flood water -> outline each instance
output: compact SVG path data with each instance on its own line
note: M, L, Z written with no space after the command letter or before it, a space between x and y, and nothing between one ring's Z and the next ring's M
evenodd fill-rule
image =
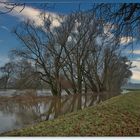
M82 109L86 107L92 106L113 96L112 94L100 93L102 94L88 94L84 95L78 94L69 96L65 95L61 97L55 97L49 96L44 92L37 92L29 91L23 92L27 94L21 94L20 92L20 96L16 91L12 90L14 91L0 91L0 133L24 127L27 125L36 123L44 120L48 120L56 118L61 115Z

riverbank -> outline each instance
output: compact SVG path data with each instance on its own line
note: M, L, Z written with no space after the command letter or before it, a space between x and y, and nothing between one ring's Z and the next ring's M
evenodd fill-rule
M140 136L140 91L137 91L133 92L122 95L117 96L112 98L93 107L89 107L80 111L61 116L59 118L52 120L42 122L36 125L33 125L23 129L17 130L11 132L5 133L2 135L11 136Z

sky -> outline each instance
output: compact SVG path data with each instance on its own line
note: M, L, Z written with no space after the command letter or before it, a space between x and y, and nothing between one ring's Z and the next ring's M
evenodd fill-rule
M9 57L9 51L14 48L22 46L21 45L21 44L12 31L14 27L15 27L22 21L27 19L34 20L37 26L41 24L39 19L38 17L40 13L43 9L43 5L40 4L45 2L50 3L47 5L46 12L47 14L51 13L52 14L55 16L56 15L59 13L60 14L68 14L74 11L79 9L79 6L81 10L86 10L91 9L94 2L120 2L139 2L139 0L114 0L67 0L45 0L47 1L41 0L20 0L20 4L22 2L26 2L26 6L22 12L20 14L19 12L22 8L23 7L18 7L14 10L11 12L7 14L0 14L0 66L4 65L5 63L9 61L8 55ZM136 67L132 69L133 75L131 79L131 82L138 83L140 83L140 42L139 40L136 44L135 40L133 44L134 46L134 48L137 48L133 51L133 55L130 56L130 58ZM0 11L2 10L2 6L0 3ZM54 26L58 25L56 24L58 23L54 22ZM124 38L122 38L122 44L126 42L123 42ZM14 1L13 2L16 0L9 0L10 2ZM5 1L9 1L7 0L2 0ZM19 0L17 0L18 3ZM80 2L80 7L79 5Z

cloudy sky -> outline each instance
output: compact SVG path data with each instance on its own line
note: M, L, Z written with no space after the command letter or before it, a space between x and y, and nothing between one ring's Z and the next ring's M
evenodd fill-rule
M7 14L0 14L0 66L9 61L8 57L10 49L17 47L21 45L19 41L17 40L15 36L12 32L12 29L18 25L21 21L29 19L35 21L35 23L37 26L42 24L40 20L39 21L39 16L43 9L42 10L43 6L38 2L40 2L44 3L46 1L32 0L20 0L20 2L26 2L26 6L22 12L20 14L19 12L22 8L22 6L20 6L16 8L11 12ZM66 14L65 15L73 11L78 10L79 6L79 2L81 2L80 7L80 9L85 10L92 8L92 1L96 1L97 2L96 0L90 0L86 2L83 1L85 0L77 0L79 1L71 0L65 0L61 1L57 0L46 0L48 4L46 10L46 15L49 14L53 15L54 17L58 15L58 13L62 14ZM132 69L133 75L131 79L131 82L140 83L140 42L135 43L134 41L134 46L135 50L133 51L133 55L130 56L130 58L133 62L133 66L134 64L136 67ZM0 4L0 11L5 10L2 4ZM58 26L58 22L54 20L53 25L54 26ZM125 38L122 38L122 45L125 45ZM113 2L109 0L108 0L108 2ZM131 52L126 52L126 54L129 53ZM9 1L7 0L2 0L5 1ZM9 0L10 2L13 0ZM135 0L136 3L137 0Z

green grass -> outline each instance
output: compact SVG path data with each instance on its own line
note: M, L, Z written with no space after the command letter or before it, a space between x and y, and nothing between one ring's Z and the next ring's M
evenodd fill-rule
M30 126L26 128L18 130L17 130L3 134L3 135L10 136L140 136L140 91L136 91L127 94L114 97L106 101L101 103L96 106L87 108L83 110L65 115L53 120L47 121L42 122L36 125Z

